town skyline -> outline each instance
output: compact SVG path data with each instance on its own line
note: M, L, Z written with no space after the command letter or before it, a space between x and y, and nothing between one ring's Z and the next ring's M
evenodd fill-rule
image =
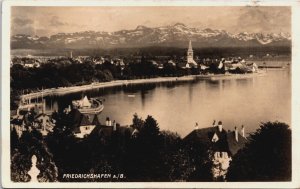
M71 33L85 31L98 31L113 32L121 30L134 30L137 26L141 25L152 28L173 25L177 23L182 23L190 27L202 29L208 28L222 30L232 33L239 33L243 32L256 33L291 33L291 7L169 7L164 7L74 7L12 7L11 28L12 35L18 34L22 34L42 36L49 36L58 33ZM83 18L81 15L85 15Z

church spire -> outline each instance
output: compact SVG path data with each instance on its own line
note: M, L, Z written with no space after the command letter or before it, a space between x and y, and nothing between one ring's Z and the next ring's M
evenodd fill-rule
M192 50L192 44L190 39L189 41L189 49L187 50Z
M191 39L189 42L189 47L187 51L187 62L190 63L194 63L193 57L193 53Z

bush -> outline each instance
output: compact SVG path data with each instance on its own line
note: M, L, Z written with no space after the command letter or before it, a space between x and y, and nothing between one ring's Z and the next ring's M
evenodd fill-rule
M234 156L228 171L228 180L231 181L291 181L291 131L288 125L284 123L276 122L268 122L266 123L262 123L259 129L255 133L250 135L249 140L245 147Z

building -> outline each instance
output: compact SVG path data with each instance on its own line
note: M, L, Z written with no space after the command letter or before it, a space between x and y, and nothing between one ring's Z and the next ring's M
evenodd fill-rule
M186 142L190 142L188 141L199 143L207 144L211 146L212 152L212 156L211 160L213 165L212 168L212 172L215 179L221 178L226 181L226 174L233 156L241 149L245 146L247 140L245 136L245 130L243 125L239 133L236 127L234 131L226 131L223 127L222 122L218 122L220 123L211 127L203 128L199 129L198 127L183 139Z
M50 116L43 113L40 114L36 116L35 117L33 124L33 128L34 127L39 131L40 131L43 136L46 136L49 132L53 132L53 129L55 125L53 121Z
M256 63L248 63L246 64L249 71L250 72L254 73L258 72L258 67Z
M176 65L175 61L171 60L168 60L168 64L169 64L175 67Z
M10 122L11 126L11 129L15 128L19 137L21 137L23 133L23 131L35 129L41 133L44 136L48 135L49 132L53 132L53 129L55 125L55 120L53 120L50 116L45 114L46 113L41 113L36 115L35 112L29 111L24 114L18 115L12 117Z
M197 67L197 63L195 61L193 56L193 52L191 40L189 42L189 46L187 52L187 59L186 68L190 68Z
M26 62L22 65L26 68L36 68L40 67L40 63L37 61L33 62L34 63L30 62Z
M24 130L25 132L25 116L23 115L15 115L17 116L13 116L10 121L11 130L15 129L17 133L18 137L22 137L21 136L23 132Z
M89 121L89 118L85 115L82 114L81 116L81 120L79 124L75 127L74 132L75 137L79 138L83 138L87 136L93 131L96 126L97 125L95 125ZM97 117L96 115L95 117ZM95 120L94 122L96 122Z

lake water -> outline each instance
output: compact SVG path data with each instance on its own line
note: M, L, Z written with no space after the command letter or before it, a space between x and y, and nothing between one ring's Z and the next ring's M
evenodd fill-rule
M111 120L115 120L122 125L128 125L132 123L133 114L136 113L141 117L145 119L148 115L152 115L158 122L161 130L169 130L175 132L184 137L193 130L197 121L199 128L211 127L213 120L222 121L224 129L229 130L233 130L236 125L239 129L243 124L246 128L246 133L252 132L259 128L260 122L273 121L277 120L291 125L291 74L289 69L283 70L268 70L266 75L257 77L242 79L220 80L216 81L199 79L194 81L160 83L152 84L139 84L93 90L61 96L51 97L47 97L47 108L53 107L61 109L68 106L72 100L76 100L82 98L85 94L89 97L99 97L105 99L103 112L99 116L100 122L104 123L106 117L110 117Z

